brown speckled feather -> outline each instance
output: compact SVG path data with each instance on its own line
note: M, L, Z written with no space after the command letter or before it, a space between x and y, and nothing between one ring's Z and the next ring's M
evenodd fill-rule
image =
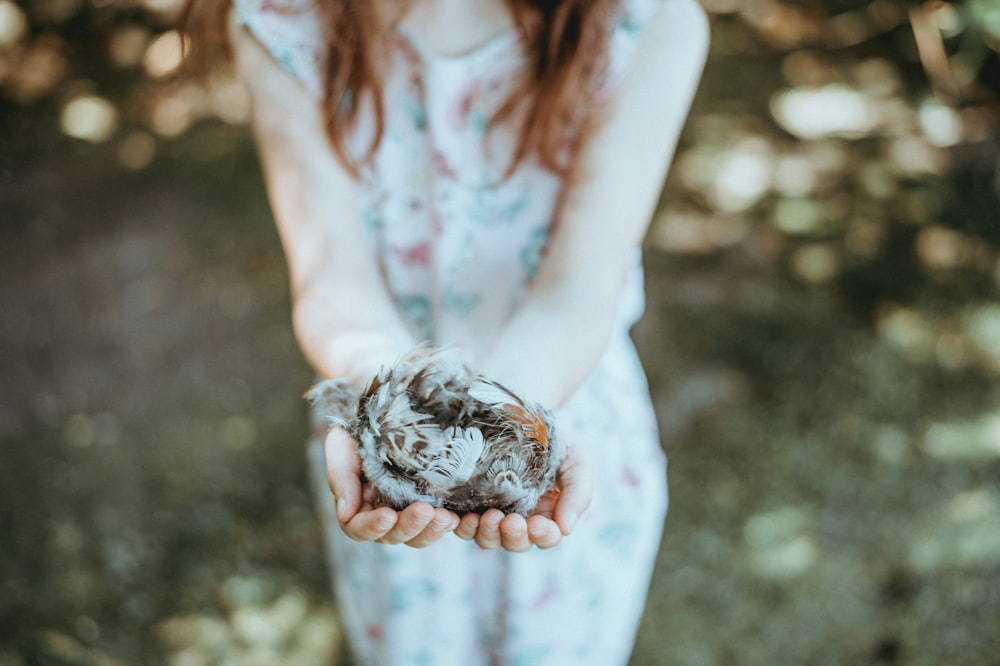
M563 451L555 434L552 413L542 406L527 402L499 384L475 374L468 366L420 347L407 358L381 370L359 397L336 380L320 383L306 395L331 422L346 425L358 442L363 472L376 489L380 502L400 510L418 499L462 513L493 508L527 515L542 495L554 486Z

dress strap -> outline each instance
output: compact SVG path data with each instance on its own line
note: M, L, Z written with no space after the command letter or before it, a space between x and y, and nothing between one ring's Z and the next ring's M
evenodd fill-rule
M325 22L317 0L234 0L234 11L238 24L245 26L270 53L282 67L296 78L318 99L323 91L323 72L326 55Z

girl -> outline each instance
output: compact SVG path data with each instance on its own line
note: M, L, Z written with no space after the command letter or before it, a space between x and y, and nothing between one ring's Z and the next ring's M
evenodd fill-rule
M255 136L291 276L294 326L303 351L320 375L350 378L360 386L424 339L453 349L484 374L557 411L558 432L571 447L560 473L560 493L528 519L495 511L462 516L418 502L400 512L374 506L360 476L354 441L341 428L318 432L309 452L317 477L341 616L358 664L614 664L627 662L644 601L666 511L666 474L645 382L627 332L642 312L639 247L699 77L707 46L706 19L693 0L237 0L228 25L236 61L253 99Z

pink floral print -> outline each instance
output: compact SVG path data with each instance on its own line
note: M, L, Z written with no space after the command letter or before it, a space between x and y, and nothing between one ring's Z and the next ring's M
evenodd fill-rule
M482 550L451 535L425 550L352 542L340 530L326 485L321 426L308 449L342 619L358 664L506 665L626 664L644 604L666 510L666 469L644 376L627 331L643 311L639 248L633 271L624 285L618 329L592 376L556 415L561 435L593 449L598 473L594 499L572 536L555 549L518 554ZM502 127L487 131L487 122L526 63L518 35L511 33L459 58L443 58L419 52L402 33L391 42L384 137L373 162L362 170L360 215L374 257L398 310L416 338L454 347L476 359L492 342L492 334L511 313L542 262L564 183L531 160L503 179L513 148L513 136ZM320 96L323 46L322 22L314 0L236 0L237 17L308 90ZM642 26L665 0L624 0L614 27L605 87L608 91L630 62Z

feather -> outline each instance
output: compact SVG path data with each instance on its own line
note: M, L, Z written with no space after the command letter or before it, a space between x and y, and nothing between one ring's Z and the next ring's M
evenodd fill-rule
M554 486L563 451L554 431L552 412L537 404L526 401L503 385L481 376L450 355L421 346L394 364L382 367L361 394L348 398L337 392L338 388L319 385L308 393L315 406L353 404L354 408L337 406L358 444L363 474L376 491L378 502L400 510L415 501L424 501L460 512L480 512L492 507L527 515L543 494Z
M506 404L512 404L523 406L524 402L510 390L498 382L479 377L475 381L471 383L468 389L469 396L476 400L490 406L497 407Z
M487 476L491 483L499 488L507 487L520 489L524 485L523 481L526 474L526 465L523 459L510 456L494 461L487 472Z
M449 489L468 482L473 475L484 452L486 444L484 437L480 429L476 427L462 428L453 426L447 431L442 452L428 467L427 472L422 476L426 479Z
M324 380L315 385L305 394L305 398L313 405L320 417L325 419L333 425L338 425L349 429L351 420L357 411L360 394L343 378Z

